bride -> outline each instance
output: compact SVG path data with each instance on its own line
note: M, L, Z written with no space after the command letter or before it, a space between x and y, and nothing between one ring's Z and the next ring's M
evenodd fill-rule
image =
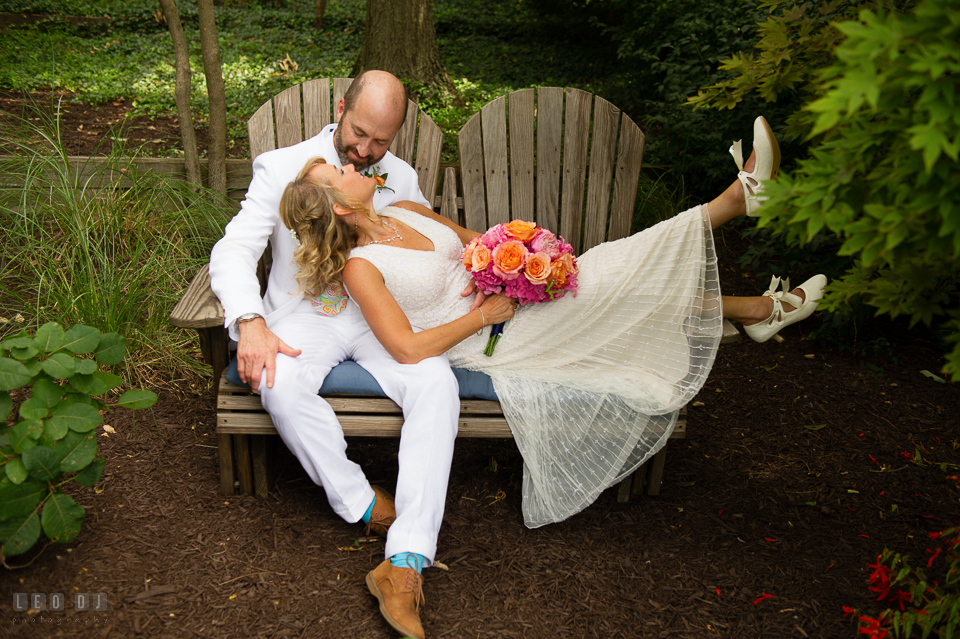
M630 237L597 246L577 258L579 291L549 303L517 307L517 301L501 296L464 296L473 278L460 262L463 247L479 233L461 227L410 201L374 212L371 202L378 183L350 167L338 168L312 159L285 190L280 206L281 219L301 243L294 255L300 270L298 279L308 298L318 296L330 285L343 284L380 342L400 363L413 363L445 352L451 365L489 374L524 461L523 512L528 528L560 521L590 505L603 490L624 478L663 446L673 430L679 411L701 388L713 364L724 317L739 321L754 340L766 341L784 327L812 314L827 280L819 274L792 291L776 291L778 278L762 297L721 297L711 230L740 215L755 213L762 201L763 181L777 177L780 150L767 122L761 116L754 124L754 149L744 166L739 141L730 149L742 171L719 197ZM490 326L510 319L492 357L483 354Z

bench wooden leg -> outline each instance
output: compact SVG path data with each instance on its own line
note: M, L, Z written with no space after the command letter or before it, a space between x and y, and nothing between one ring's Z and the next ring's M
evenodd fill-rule
M648 483L647 494L651 496L657 496L660 492L661 482L664 474L666 451L665 445L652 459L648 464L650 467L648 477Z
M633 473L632 480L633 478L632 485L631 495L636 496L643 494L646 480L648 462L646 462Z
M236 445L236 454L237 472L239 479L242 494L254 494L254 485L250 449L250 436L246 435L236 435L234 441Z
M269 490L274 485L275 451L276 437L262 435L251 437L251 446L253 477L256 497L263 499L267 497Z
M234 469L233 446L232 435L226 434L218 434L218 448L220 479L220 493L225 496L234 495Z
M620 503L627 503L629 500L632 488L633 480L633 473L622 480L619 484L618 488L617 501ZM642 471L642 466L641 469L637 469Z

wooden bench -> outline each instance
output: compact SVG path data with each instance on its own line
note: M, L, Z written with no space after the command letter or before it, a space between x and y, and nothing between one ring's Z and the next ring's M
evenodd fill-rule
M442 194L437 198L441 134L435 124L413 104L391 150L417 169L422 191L447 218L476 231L516 218L534 221L563 235L579 253L603 241L619 239L630 233L645 138L639 128L609 102L578 89L542 88L522 90L494 100L467 122L458 135L461 169L449 168L444 172ZM209 287L209 276L205 267L196 276L169 318L174 325L198 330L204 360L213 366L217 395L217 428L222 494L232 495L238 485L243 493L265 497L272 484L272 451L277 434L257 395L220 377L228 362L223 309ZM302 126L300 87L291 87L262 106L248 123L252 158L267 150L300 142L304 131L310 137L332 121L334 107L349 85L348 79L313 80L302 85ZM389 399L369 396L324 395L336 413L346 436L398 437L403 420L400 408ZM513 438L497 401L462 400L458 437ZM626 502L631 494L658 495L667 455L665 448L619 485L618 499ZM686 437L686 410L682 411L671 440ZM739 334L733 325L725 321L723 342L736 341ZM464 188L459 195L458 176Z

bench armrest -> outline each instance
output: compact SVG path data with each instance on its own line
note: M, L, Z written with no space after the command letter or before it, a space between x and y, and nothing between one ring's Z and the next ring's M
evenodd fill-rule
M219 301L210 287L209 265L205 265L196 274L169 316L170 323L177 327L198 329L218 327L222 327L224 320L224 311Z

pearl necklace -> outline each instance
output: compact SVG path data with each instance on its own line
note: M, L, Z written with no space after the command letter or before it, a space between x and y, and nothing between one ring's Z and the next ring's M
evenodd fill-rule
M387 222L385 218L381 218L380 223L388 228L394 231L394 236L390 238L381 240L372 240L367 243L369 244L385 244L394 241L398 239L402 240L403 238L395 227Z

